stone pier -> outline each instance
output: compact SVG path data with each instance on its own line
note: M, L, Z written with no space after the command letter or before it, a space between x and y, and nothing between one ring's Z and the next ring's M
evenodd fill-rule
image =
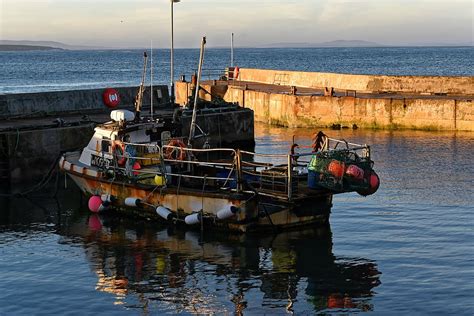
M204 81L202 87L207 91L201 91L200 96L205 99L220 98L254 110L255 120L272 124L295 127L318 127L331 126L396 129L447 130L474 131L474 77L397 76L356 75L248 69L240 69L237 77L224 80ZM177 103L184 104L192 92L192 84L187 82L176 82Z

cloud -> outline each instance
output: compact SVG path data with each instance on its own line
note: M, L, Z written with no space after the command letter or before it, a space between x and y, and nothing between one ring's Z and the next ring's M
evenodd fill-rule
M468 0L443 1L439 0L284 0L183 0L175 5L175 47L198 47L201 35L207 35L209 44L215 46L228 45L230 33L234 31L237 46L256 45L279 42L316 42L340 39L360 39L392 44L421 42L472 41L472 16L473 2ZM57 40L74 44L84 44L120 47L141 47L149 45L151 39L160 46L168 46L170 34L170 0L1 0L0 35L5 39Z

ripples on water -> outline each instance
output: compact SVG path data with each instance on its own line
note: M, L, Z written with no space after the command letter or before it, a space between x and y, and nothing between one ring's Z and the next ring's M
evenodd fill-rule
M372 145L375 166L383 184L376 194L365 198L352 193L335 196L330 228L252 237L207 234L164 227L154 223L92 215L80 205L80 196L76 189L61 190L58 201L44 195L25 199L5 199L1 200L0 253L0 314L104 314L217 313L282 314L345 313L371 311L383 314L473 314L474 275L473 190L474 171L472 167L473 137L468 133L439 133L435 132L342 130L330 132L332 136ZM258 124L256 128L257 151L287 153L294 133L299 144L309 144L313 131L270 127Z
M472 76L474 75L474 47L385 47L383 48L303 48L259 49L243 48L235 50L235 61L240 67L362 74ZM112 50L110 51L42 51L20 52L0 52L0 93L36 92L43 91L94 88L102 88L108 86L139 86L142 69L142 50ZM215 79L230 63L230 51L226 49L211 49L206 50L203 75L205 79ZM189 81L190 76L197 68L199 53L198 49L176 49L175 54L175 72L177 80L184 73ZM170 65L169 60L169 50L155 50L153 54L154 60L154 84L169 84Z

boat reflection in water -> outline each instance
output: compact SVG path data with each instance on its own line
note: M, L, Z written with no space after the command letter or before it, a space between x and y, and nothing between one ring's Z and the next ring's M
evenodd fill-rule
M128 308L142 308L149 311L205 313L220 312L239 314L243 312L268 313L274 311L309 312L339 309L350 311L367 311L373 309L371 298L374 288L380 284L376 263L363 259L335 257L332 252L332 235L329 227L324 228L259 236L204 234L194 231L186 231L175 228L156 228L156 223L139 222L93 214L77 223L67 226L62 238L83 238L87 257L98 278L96 290L115 294L115 304L123 304Z

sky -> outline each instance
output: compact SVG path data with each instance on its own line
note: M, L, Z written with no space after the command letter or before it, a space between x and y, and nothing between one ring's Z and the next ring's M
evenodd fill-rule
M473 42L473 30L474 0L279 0L182 0L174 5L174 33L175 47L198 47L202 36L207 36L208 46L229 46L230 34L234 33L235 46L256 46L277 43L315 43L336 40L364 40L390 45L426 45L439 43L452 44ZM157 47L170 47L170 0L0 0L0 40L38 40L57 41L74 45L87 45L109 47L149 47L151 41Z

